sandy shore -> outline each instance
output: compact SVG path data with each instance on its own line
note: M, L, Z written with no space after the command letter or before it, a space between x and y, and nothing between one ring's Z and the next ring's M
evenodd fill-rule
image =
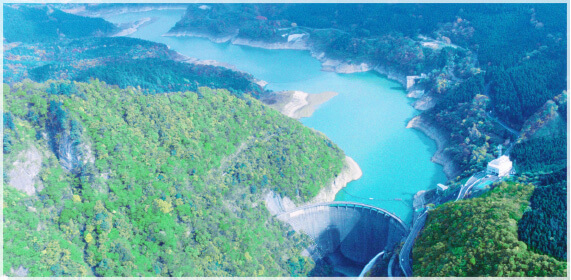
M329 91L316 94L310 94L299 91L286 91L282 92L276 92L269 98L264 98L262 101L267 105L279 111L286 116L297 119L301 118L310 117L319 106L338 94L338 93Z
M413 128L418 130L422 132L437 143L437 150L433 156L432 161L443 166L443 170L449 180L454 177L460 172L459 168L452 160L448 154L443 151L448 146L448 140L442 132L435 126L423 118L422 115L419 115L410 120L408 124L407 123L407 128Z
M290 102L286 103L282 108L281 112L285 115L294 118L296 117L296 111L300 110L301 108L305 107L310 103L306 100L309 95L309 94L304 92L298 91L293 91L293 93L291 93L291 97Z

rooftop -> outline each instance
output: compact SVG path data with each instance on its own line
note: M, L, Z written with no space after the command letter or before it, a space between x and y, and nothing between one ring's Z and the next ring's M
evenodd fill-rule
M511 164L511 162L508 156L504 155L502 155L502 156L489 162L488 165L490 166L497 167Z

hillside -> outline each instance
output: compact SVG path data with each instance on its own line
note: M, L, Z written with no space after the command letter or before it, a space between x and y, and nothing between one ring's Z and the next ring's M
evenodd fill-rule
M280 43L285 48L300 40L323 64L323 68L331 71L348 72L374 70L396 79L405 86L407 75L418 75L417 89L424 90L424 94L415 93L420 99L418 107L424 109L423 118L442 129L445 138L450 139L444 153L460 172L449 179L460 179L480 169L492 157L497 146L527 140L533 133L527 133L520 140L496 122L497 119L516 131L536 130L544 126L564 128L566 121L551 121L557 117L544 117L551 112L544 106L553 107L562 117L566 109L566 21L565 6L560 4L332 4L231 4L189 5L185 15L171 30L171 34L205 35L216 41L224 39L239 44L274 47L273 43Z
M4 141L5 208L4 217L4 270L9 276L25 270L29 276L234 276L304 274L312 268L312 261L299 255L308 243L304 238L287 230L286 226L273 219L263 204L262 194L270 190L290 197L298 202L308 201L341 170L344 154L325 137L266 107L251 97L237 98L225 90L200 89L196 92L181 92L147 95L136 89L120 89L95 80L88 83L50 80L42 84L28 81L4 87L5 104ZM51 88L70 89L52 92ZM26 172L19 172L22 165Z
M132 38L111 37L119 28L102 19L75 16L54 8L76 8L97 13L148 9L152 6L115 4L88 6L4 4L4 109L3 113L4 193L4 272L11 276L305 276L314 266L313 261L301 254L310 241L270 217L261 198L271 190L298 203L309 201L342 170L343 152L323 135L260 104L269 92L257 85L253 75L220 67L185 63L184 58L165 45ZM567 251L567 121L567 37L565 4L191 4L169 35L197 35L249 45L309 49L327 71L348 72L375 70L406 85L408 75L419 76L410 94L419 100L413 105L423 111L417 121L431 127L444 144L437 158L453 167L447 185L456 187L496 157L500 145L509 152L518 175L481 197L440 206L429 212L427 223L414 248L414 274L418 276L565 276Z
M4 4L3 20L4 28L4 38L9 42L20 42L33 43L57 40L61 38L83 38L95 36L103 36L110 35L118 30L116 26L100 18L92 18L73 15L44 5L34 5L26 4L22 5L14 4L10 5Z
M5 51L4 58L5 82L11 83L20 81L26 78L30 78L38 82L43 82L50 79L66 79L86 82L93 78L125 88L129 86L140 87L145 93L149 94L188 90L195 91L201 86L230 89L235 95L250 94L259 98L264 92L255 82L251 75L221 67L193 64L181 62L182 56L175 52L168 49L167 45L132 38L118 37L102 37L70 40L66 39L61 39L55 42L46 42L30 44L20 42L11 44Z
M413 251L414 257L413 267L415 276L434 277L440 276L473 277L487 276L498 277L508 277L513 276L526 277L557 276L562 277L566 275L566 262L544 255L533 252L526 244L518 239L518 230L517 223L522 217L526 208L534 186L510 182L501 184L481 197L468 200L445 204L429 212L427 223L416 243Z

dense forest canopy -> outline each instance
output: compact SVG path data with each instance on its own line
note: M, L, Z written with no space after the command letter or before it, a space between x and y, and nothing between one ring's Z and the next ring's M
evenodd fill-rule
M109 35L117 30L116 26L102 19L78 16L60 11L56 9L52 9L44 5L4 5L3 10L4 38L9 42L21 42L32 43L56 40L63 37L68 38L80 38Z
M107 37L119 31L116 26L100 18L83 17L60 11L68 5L4 4L4 105L3 116L4 192L4 272L10 275L56 276L305 276L314 268L314 261L301 255L311 241L270 217L261 197L271 191L303 203L316 195L342 169L343 152L323 135L279 114L255 100L266 94L251 75L224 68L180 62L186 59L162 44L125 37ZM422 116L441 130L447 144L443 152L461 171L450 183L457 185L496 157L499 145L507 147L518 173L510 182L497 185L481 197L442 205L432 211L414 249L414 270L416 276L564 276L566 268L567 176L567 4L339 4L266 4L190 4L183 18L171 29L172 33L189 31L273 43L285 43L290 34L302 34L309 49L317 56L346 63L379 66L401 78L414 74L422 77L416 81L429 101ZM147 9L145 5L109 4L84 6L84 10L98 13L116 9ZM38 178L23 189L19 169L25 163Z
M567 260L567 205L566 201L567 193L567 181L565 180L552 185L537 187L530 199L532 211L525 211L522 218L518 224L518 233L519 239L524 241L533 249L543 253L551 255L563 261Z
M197 92L176 92L149 96L134 88L122 89L96 81L85 83L50 81L40 84L28 81L4 87L6 120L5 135L12 135L10 149L4 150L5 194L5 230L4 238L5 272L22 266L29 270L29 276L236 276L305 274L312 268L312 261L299 255L304 246L300 236L288 231L285 225L272 218L264 206L262 195L270 190L301 202L309 200L341 170L343 153L325 137L265 106L251 97L236 98L227 91L199 88ZM29 196L11 186L18 175L12 162L30 160L30 153L40 158L42 165L36 185L37 195Z
M200 276L307 275L315 264L311 259L301 256L302 250L310 244L307 238L295 233L273 218L264 206L263 195L271 191L300 203L311 199L340 172L344 158L343 152L324 136L264 106L254 98L263 92L250 75L218 67L177 62L181 57L161 44L131 38L99 37L111 24L103 20L79 17L44 6L6 6L5 67L3 140L5 199L4 271L12 275L46 276ZM19 171L22 163L33 168L29 179ZM20 20L25 28L15 28ZM31 82L28 76L43 83Z
M413 264L414 274L435 277L439 276L474 277L484 276L499 277L509 277L566 276L566 261L561 261L554 258L533 252L526 244L518 239L518 229L517 224L529 203L528 201L534 189L533 185L528 185L512 182L504 182L481 197L468 200L445 204L430 212L425 228L417 240L413 250L415 260Z
M145 93L160 93L189 90L196 91L198 87L203 86L214 88L227 88L235 95L250 94L258 99L265 91L255 83L254 78L249 74L215 66L185 63L180 61L182 57L173 51L169 50L166 45L133 38L119 37L97 37L95 38L67 40L63 38L56 42L29 44L22 44L5 51L5 81L13 82L20 81L27 77L39 82L43 82L50 79L68 79L78 81L88 81L93 78L125 88L130 86L142 88Z

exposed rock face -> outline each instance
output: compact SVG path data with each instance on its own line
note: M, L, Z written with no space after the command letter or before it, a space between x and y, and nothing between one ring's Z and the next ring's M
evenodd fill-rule
M346 156L344 166L341 172L333 181L330 185L320 190L317 196L313 198L309 204L334 201L336 194L350 182L359 179L362 175L362 171L357 163L350 157Z
M215 43L224 43L229 41L236 37L238 34L238 29L237 29L232 32L224 35L213 35L206 32L194 31L181 31L169 32L161 36L165 36L184 37L182 36L197 37L205 38Z
M17 270L14 270L11 266L10 271L10 272L13 276L18 277L26 277L28 273L29 270L28 269L23 267L24 266L19 266Z
M293 209L296 208L295 202L294 204L292 200L287 197L282 198L279 194L274 193L273 191L268 191L264 196L266 207L269 210L272 215L276 215L280 213L288 211Z
M423 95L416 100L413 104L413 106L415 109L423 111L428 110L432 108L436 105L436 101L431 95L425 94L427 95Z
M239 30L235 30L234 32L224 35L213 35L206 32L193 31L173 32L169 32L162 36L174 36L178 37L183 36L199 37L206 38L215 43L224 43L229 41L233 44L238 45L244 45L254 47L269 49L285 49L306 50L310 50L307 40L307 34L293 34L289 35L286 42L268 42L260 41L238 37Z
M416 83L416 79L420 78L420 76L406 76L407 83L406 85L406 89L408 90L412 88L415 84Z
M446 175L448 179L452 178L457 175L460 171L458 167L444 150L448 144L448 140L444 133L443 133L436 127L429 122L422 118L422 115L419 115L410 120L408 124L407 123L407 128L413 128L417 129L422 132L437 143L437 150L432 158L432 162L434 162L443 166L443 170Z
M18 156L18 160L14 162L12 168L9 173L9 179L10 177L9 185L30 195L35 194L36 190L34 185L37 180L37 176L40 170L42 162L42 155L35 146L31 146L30 148L21 152Z
M312 204L317 203L334 201L336 193L346 186L351 181L359 179L362 175L362 171L356 162L351 157L346 157L343 168L339 175L327 186L321 189L319 193L309 202L306 204ZM281 196L269 190L264 196L266 207L272 215L274 215L291 210L297 207L293 201L287 197L282 198Z
M257 41L243 38L235 38L231 40L232 44L240 45L244 45L268 49L287 49L304 50L308 50L309 48L305 39L302 39L305 37L293 37L295 38L286 42L279 42L269 43L261 41ZM297 35L299 34L294 34Z
M322 60L322 71L329 71L339 73L345 73L345 74L349 73L364 72L369 71L373 69L371 66L366 63L354 64L349 63L338 60L329 59Z
M72 150L72 146L69 135L66 131L60 135L62 136L58 146L60 147L58 149L54 151L60 160L61 165L65 170L69 171L73 169L73 162L74 154Z
M407 84L407 80L406 75L388 66L383 65L379 65L373 68L373 70L383 75L386 75L388 79L394 80L398 82L405 88Z
M279 111L283 114L291 118L299 119L301 118L310 117L319 106L338 94L335 92L324 92L317 94L310 94L299 91L285 91L281 92L275 92L260 99L267 105Z

